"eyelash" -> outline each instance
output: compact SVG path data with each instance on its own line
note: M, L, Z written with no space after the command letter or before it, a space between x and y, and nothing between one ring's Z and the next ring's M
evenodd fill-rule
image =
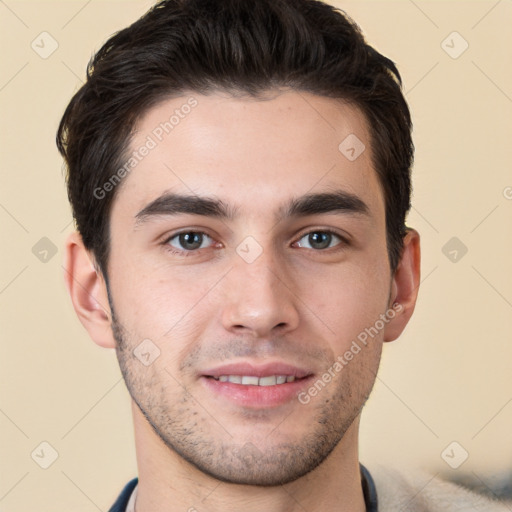
M332 235L341 241L333 247L322 249L308 249L318 253L326 252L336 252L350 245L349 239L330 229L314 229L301 234L297 239L295 243L303 239L304 237L313 233L320 233ZM186 230L175 233L165 238L162 244L164 246L165 250L172 254L184 257L188 257L196 254L202 249L184 250L186 249L180 250L175 248L169 244L170 241L182 234L198 234L205 235L213 241L213 237L202 231Z
M170 245L170 241L178 237L183 234L198 234L205 235L213 241L213 238L206 233L202 231L196 230L185 230L173 234L165 238L162 243L166 251L174 255L177 255L183 257L187 257L192 256L198 253L200 249L188 250L180 250Z
M329 229L314 229L306 232L302 234L297 240L298 241L309 235L313 233L319 233L328 234L333 236L339 239L339 243L332 247L324 249L319 249L317 250L313 249L309 249L318 252L328 252L334 250L334 252L350 245L350 243L348 239L337 232L333 230Z

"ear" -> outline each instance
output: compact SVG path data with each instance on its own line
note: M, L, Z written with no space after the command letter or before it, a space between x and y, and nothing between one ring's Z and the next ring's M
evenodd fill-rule
M418 232L411 228L407 228L402 254L400 261L392 279L389 308L395 311L395 315L386 325L384 332L384 342L392 341L398 338L405 328L415 308L420 280L420 237Z
M115 348L116 344L111 327L111 313L108 299L106 283L101 272L95 268L94 260L85 247L80 234L75 232L68 236L65 245L65 272L64 276L67 289L70 295L72 303L79 319L95 343L102 347L109 348Z

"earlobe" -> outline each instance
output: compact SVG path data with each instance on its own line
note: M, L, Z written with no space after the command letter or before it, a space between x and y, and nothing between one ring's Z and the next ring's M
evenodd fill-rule
M65 246L65 267L64 278L74 308L79 319L95 343L106 348L115 348L116 344L111 330L111 313L109 305L106 284L102 274L94 266L92 257L84 246L81 236L77 231L68 236Z
M398 338L405 328L414 311L417 298L420 281L420 265L421 261L420 252L420 237L418 232L412 228L408 228L404 240L404 244L401 258L397 268L392 279L391 287L390 302L389 307L395 311L395 314L391 321L387 324L384 333L384 341L392 341Z

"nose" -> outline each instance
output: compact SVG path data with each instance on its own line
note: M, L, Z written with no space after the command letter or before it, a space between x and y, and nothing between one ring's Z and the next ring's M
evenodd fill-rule
M236 255L233 269L228 274L224 283L222 322L224 328L233 334L244 335L249 333L258 338L263 338L272 335L283 335L297 328L300 319L298 307L299 299L294 293L293 284L288 277L284 262L278 262L269 250L265 250L254 262L248 263Z

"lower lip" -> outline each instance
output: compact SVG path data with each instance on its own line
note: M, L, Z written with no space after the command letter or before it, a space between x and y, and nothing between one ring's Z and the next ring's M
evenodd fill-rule
M242 406L257 408L267 408L282 405L292 400L297 400L297 396L304 388L308 386L313 377L311 376L291 382L269 386L244 385L227 382L222 382L213 378L202 376L201 380L208 390Z

